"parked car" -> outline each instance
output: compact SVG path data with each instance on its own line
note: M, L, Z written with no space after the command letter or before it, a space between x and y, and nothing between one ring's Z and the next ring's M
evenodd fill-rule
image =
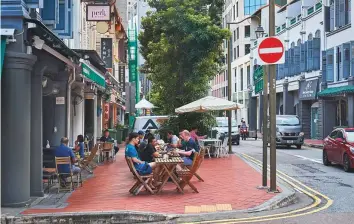
M344 171L348 172L354 168L354 128L338 128L333 130L329 136L324 140L323 157L323 164L328 167L332 162L338 164L343 165Z
M222 137L223 135L227 136L228 134L228 118L226 117L216 117L216 121L217 125L216 127L212 127L212 131L217 131L217 137ZM240 138L239 129L237 124L235 120L232 120L232 127L231 131L232 143L238 145L240 144Z
M298 117L299 116L293 115L277 115L276 118L276 145L285 145L289 147L293 145L295 145L298 149L302 149L301 148L304 143L304 133L300 131L302 130L302 126ZM268 128L269 126L269 121L268 123Z

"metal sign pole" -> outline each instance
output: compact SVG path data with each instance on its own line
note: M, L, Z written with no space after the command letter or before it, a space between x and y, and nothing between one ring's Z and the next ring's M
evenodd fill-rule
M276 65L274 64L269 65L270 87L270 100L269 104L270 118L270 187L269 192L277 192L276 179L276 73ZM269 0L269 37L275 36L275 0Z

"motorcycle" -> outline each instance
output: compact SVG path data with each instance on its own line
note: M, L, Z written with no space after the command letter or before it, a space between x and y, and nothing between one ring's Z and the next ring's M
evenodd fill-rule
M242 140L246 140L248 135L248 128L242 128L241 126L240 131L240 135Z

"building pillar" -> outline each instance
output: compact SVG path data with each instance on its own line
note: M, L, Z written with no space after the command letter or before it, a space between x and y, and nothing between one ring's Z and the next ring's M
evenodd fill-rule
M72 105L74 113L72 115L72 122L73 128L72 132L73 134L72 139L75 141L78 135L85 135L84 130L84 112L85 100L83 100L83 101L76 105Z
M288 88L289 84L287 79L286 78L283 84L283 114L286 115L295 115L296 113L296 111L294 111L294 96L289 92Z
M97 111L98 101L97 90L95 90L94 98L93 109L93 123L94 121L93 127L94 125L93 132L93 140L94 144L96 144L96 140L98 136L100 136L98 132L98 123L96 118L97 116Z
M30 149L30 192L31 196L36 196L41 197L44 195L42 177L43 179L43 116L42 81L43 71L47 68L42 66L36 66L37 68L32 72L31 89L31 127L30 136L31 140Z
M249 91L249 98L248 115L249 129L253 131L257 130L257 98L252 96L253 91L252 86L250 86Z
M14 52L8 51L5 55L3 70L2 85L2 104L1 111L2 137L1 176L1 192L2 206L7 207L21 207L26 205L30 199L30 171L31 121L31 72L37 57L30 54Z

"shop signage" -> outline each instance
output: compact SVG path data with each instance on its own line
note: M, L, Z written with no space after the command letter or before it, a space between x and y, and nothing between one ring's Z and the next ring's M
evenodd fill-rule
M89 79L95 83L101 86L101 87L105 87L105 78L92 68L88 65L84 63L81 64L82 69L82 73L85 77Z
M258 46L258 54L260 61L259 65L276 64L282 64L285 62L284 53L284 46L283 42L278 38L280 37L267 37L262 40Z
M113 46L113 42L112 38L101 38L101 57L102 59L105 63L107 68L111 69L113 66L112 67L113 59L112 54Z
M65 105L65 97L56 97L56 105Z
M107 122L109 121L109 111L110 107L109 103L105 103L104 108L104 116L103 114L104 118L104 121Z
M299 96L299 100L315 100L317 96L318 88L318 79L314 79L316 80L304 81L303 80L300 84Z
M125 91L125 75L126 67L123 65L119 65L119 69L118 71L119 75L118 79L119 77L119 82L123 88L123 91Z
M110 5L106 4L88 4L86 8L86 20L89 21L109 21L111 20Z
M256 94L260 93L263 89L263 66L259 66L254 72L253 75L253 79L255 86L255 94Z

